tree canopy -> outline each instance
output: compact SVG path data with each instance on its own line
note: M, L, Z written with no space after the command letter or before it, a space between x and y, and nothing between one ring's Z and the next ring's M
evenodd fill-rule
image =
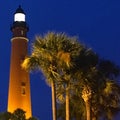
M58 118L69 120L75 119L80 120L78 119L85 120L97 120L101 118L109 119L111 120L114 115L120 110L120 86L116 81L119 75L120 75L120 71L119 67L109 60L104 60L99 57L92 49L87 47L79 41L77 37L70 37L63 33L55 33L51 32L43 36L37 36L34 41L32 45L32 51L31 55L26 58L22 64L22 67L27 70L40 70L45 77L47 82L51 87L52 93L53 109L53 116L54 120L56 120L56 114L57 114ZM57 101L57 108L58 112L56 113L56 99ZM62 111L66 110L66 114Z
M38 119L34 117L26 118L25 112L26 113L25 111L19 108L17 109L12 113L8 112L4 112L0 113L0 120L38 120Z

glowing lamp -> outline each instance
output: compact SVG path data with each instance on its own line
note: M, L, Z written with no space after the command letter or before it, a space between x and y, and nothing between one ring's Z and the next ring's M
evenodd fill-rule
M16 11L14 15L14 22L25 22L25 14L22 8L21 7L20 5L19 7Z
M25 14L21 13L16 13L14 17L14 21L17 22L15 21L21 22L21 21L25 22Z

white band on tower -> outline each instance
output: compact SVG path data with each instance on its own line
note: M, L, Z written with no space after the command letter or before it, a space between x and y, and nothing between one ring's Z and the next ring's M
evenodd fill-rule
M11 42L16 39L23 39L27 41L28 42L29 41L28 38L22 37L15 37L11 39Z

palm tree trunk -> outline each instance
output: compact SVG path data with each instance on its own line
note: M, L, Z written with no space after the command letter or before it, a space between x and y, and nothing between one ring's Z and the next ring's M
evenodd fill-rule
M57 120L56 107L56 97L55 88L55 84L53 80L51 83L52 96L52 108L53 120Z
M70 120L69 107L69 86L67 86L66 89L66 120Z
M87 120L91 120L91 111L90 107L91 109L90 101L88 99L85 103L86 107L86 110Z

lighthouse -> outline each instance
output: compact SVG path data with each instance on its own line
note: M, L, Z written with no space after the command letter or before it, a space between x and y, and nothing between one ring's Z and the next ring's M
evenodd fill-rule
M21 68L21 64L27 55L28 53L28 42L27 33L29 29L28 25L27 25L25 17L26 17L24 12L20 5L14 14L14 19L13 23L11 27L12 34L11 43L11 51L10 68L9 86L8 93L8 106L7 110L10 112L12 112L19 108L25 111L26 112L26 116L27 118L32 116L31 105L31 99L30 88L30 84L29 73L24 70Z

